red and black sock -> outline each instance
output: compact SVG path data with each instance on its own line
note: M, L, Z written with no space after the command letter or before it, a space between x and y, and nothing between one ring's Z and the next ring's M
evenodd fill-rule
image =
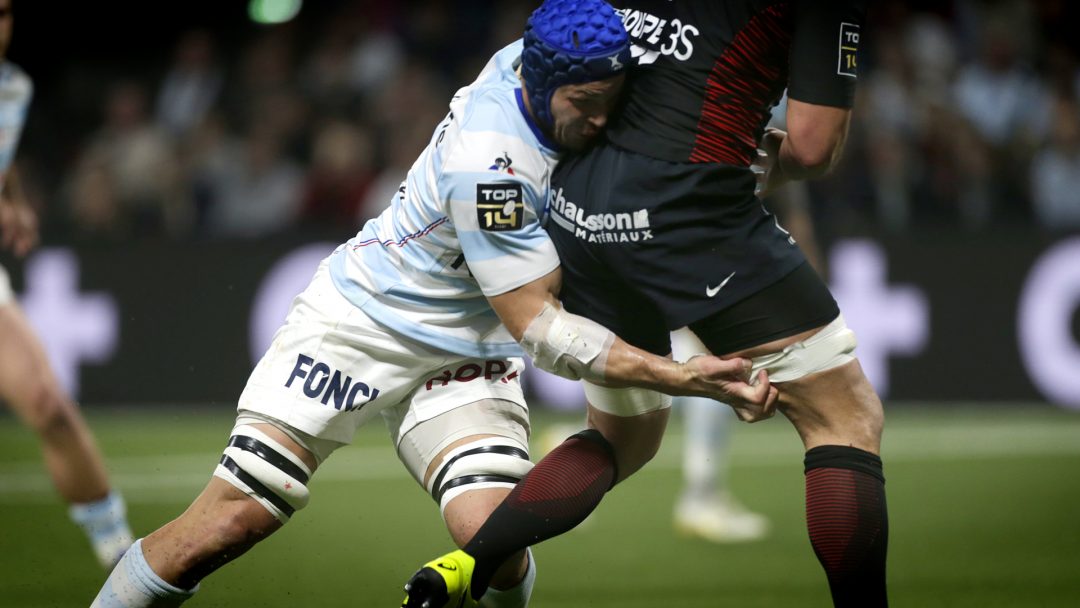
M835 607L879 608L887 606L886 581L886 561L888 534L888 523L882 464L878 456L860 449L846 446L821 446L809 450L805 455L807 525L812 546L827 575Z
M493 512L464 549L476 562L472 580L472 593L475 598L483 594L495 572L509 556L527 547L568 531L583 521L596 507L617 478L613 448L598 431L590 429L573 435L540 460Z

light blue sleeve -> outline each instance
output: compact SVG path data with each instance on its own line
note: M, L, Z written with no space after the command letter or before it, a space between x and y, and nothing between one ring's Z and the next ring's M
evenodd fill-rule
M541 196L534 184L494 171L444 173L440 181L440 191L446 199L450 218L455 227L465 261L484 294L488 296L499 295L544 276L558 267L559 261L552 242L540 223L536 210L544 208Z

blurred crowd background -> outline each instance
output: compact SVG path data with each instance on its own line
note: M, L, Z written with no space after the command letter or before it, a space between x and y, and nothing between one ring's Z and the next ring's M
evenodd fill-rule
M446 109L453 90L471 81L494 51L518 37L534 2L498 0L378 2L310 1L286 24L266 25L251 21L246 1L151 4L118 21L106 5L78 8L60 18L51 3L17 1L15 39L9 57L34 77L37 90L18 157L25 188L45 220L45 237L82 240L253 238L306 229L344 239L384 208ZM883 230L902 233L927 229L982 231L1021 224L1052 232L1080 230L1080 38L1075 33L1080 7L1065 0L943 0L939 2L873 1L860 52L860 84L853 127L842 166L810 189L814 217L833 231Z

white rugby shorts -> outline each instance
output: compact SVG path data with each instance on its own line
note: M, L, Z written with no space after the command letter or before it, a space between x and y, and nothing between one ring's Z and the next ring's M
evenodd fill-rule
M384 416L396 445L406 433L418 424L470 403L488 399L504 400L518 405L528 415L520 381L525 362L519 357L486 359L450 354L395 333L374 321L342 296L333 285L325 260L304 292L294 299L284 324L276 333L269 349L253 371L238 402L238 415L251 414L270 418L320 440L349 444L356 430L378 414Z

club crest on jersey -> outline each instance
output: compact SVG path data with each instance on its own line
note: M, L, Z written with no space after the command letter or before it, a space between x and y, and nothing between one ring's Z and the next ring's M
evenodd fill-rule
M476 185L477 209L477 214L479 226L482 230L491 231L506 231L520 229L523 224L524 211L523 190L521 184L505 183L480 183Z
M503 156L496 158L493 165L489 167L489 170L493 170L499 172L511 175L515 175L515 173L511 166L513 162L508 153L504 152Z

